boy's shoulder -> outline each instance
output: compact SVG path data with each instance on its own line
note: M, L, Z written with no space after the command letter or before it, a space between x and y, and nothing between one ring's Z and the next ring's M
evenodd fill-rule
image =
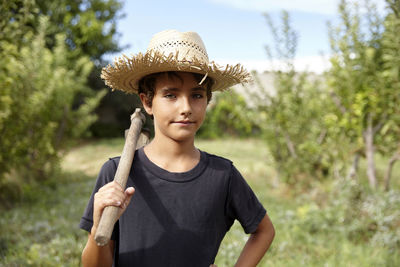
M121 156L115 156L113 157L109 157L107 161L105 162L103 166L108 167L113 167L117 168L118 165L121 158ZM135 158L133 159L138 158L138 153L139 149L136 149L134 157Z
M229 169L232 167L233 163L232 161L224 157L209 153L205 151L201 151L206 157L210 166L218 167L222 167L228 169Z
M104 167L111 168L117 168L118 165L120 160L121 156L114 156L116 157L111 157L104 163Z

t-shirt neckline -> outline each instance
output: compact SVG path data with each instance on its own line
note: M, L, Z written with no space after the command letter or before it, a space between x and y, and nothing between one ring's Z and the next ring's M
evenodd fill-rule
M138 155L144 167L154 175L161 179L173 182L187 182L195 179L200 176L200 175L205 169L207 165L208 158L205 152L200 150L200 159L196 166L194 166L191 170L184 172L171 172L164 169L160 167L151 161L144 152L144 148L143 147L138 150Z

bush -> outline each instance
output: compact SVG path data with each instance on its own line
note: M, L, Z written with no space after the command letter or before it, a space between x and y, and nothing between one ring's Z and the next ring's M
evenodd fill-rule
M204 122L198 133L199 136L205 138L218 138L226 136L243 137L247 137L251 135L257 135L259 131L258 127L252 122L252 110L249 109L243 96L232 90L216 94L214 94L214 98L209 105L205 121Z
M57 45L51 50L46 47L45 42L47 23L47 19L42 17L38 35L33 35L30 31L24 35L25 42L19 47L14 44L4 40L0 44L0 84L2 84L2 91L0 101L0 186L5 183L5 177L7 173L11 181L24 183L44 180L57 169L62 150L67 146L69 139L83 135L87 128L96 118L92 112L105 92L94 93L85 85L92 66L89 58L83 57L74 63L73 69L69 68L68 52L65 46L65 39L63 35L57 35ZM77 107L76 102L78 98L83 101Z
M334 185L332 191L329 190L325 196L320 195L316 202L303 205L297 211L300 216L301 220L297 221L299 227L311 235L318 233L332 234L341 236L355 244L368 244L372 247L387 248L391 253L400 250L400 230L398 226L400 223L400 210L395 207L400 207L400 193L395 191L385 192L371 192L359 185L354 180L348 181L337 181Z

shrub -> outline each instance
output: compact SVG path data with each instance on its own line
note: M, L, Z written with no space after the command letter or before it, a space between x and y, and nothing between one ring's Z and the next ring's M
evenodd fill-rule
M0 82L3 86L0 101L0 186L5 183L5 177L8 172L10 180L21 183L44 180L57 168L61 153L70 139L84 134L87 128L96 118L92 112L105 92L94 94L86 85L86 81L92 66L89 58L83 57L76 61L73 68L68 67L71 63L68 59L64 35L57 35L57 45L51 50L45 47L45 37L47 20L42 16L39 32L36 36L29 32L24 35L25 42L19 47L7 41L0 42ZM79 106L75 104L78 98L82 100ZM13 175L9 175L12 170Z
M258 134L258 127L253 123L252 116L252 110L249 109L243 96L232 90L216 94L215 94L213 99L208 108L206 118L201 128L198 133L199 136L205 138L217 138L226 136L245 137Z

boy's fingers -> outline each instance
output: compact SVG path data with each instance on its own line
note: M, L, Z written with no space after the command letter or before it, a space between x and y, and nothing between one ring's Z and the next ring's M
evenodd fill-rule
M103 210L105 207L110 206L120 206L122 202L119 199L115 198L111 198L107 199L100 199L97 203L98 206L100 210Z
M95 203L110 205L114 205L113 202L115 203L119 201L119 202L123 202L126 197L126 194L123 192L121 192L118 190L111 189L110 191L105 191L96 193L95 196Z
M111 189L112 189L120 191L124 192L123 191L123 189L120 184L115 181L112 181L103 186L97 191L100 192L107 191Z
M100 208L100 210L102 210L107 206L116 206L124 209L129 203L131 198L136 190L132 187L128 187L124 192L121 187L118 183L113 184L113 182L110 182L110 183L100 189L95 195L95 201L97 198L97 202Z

